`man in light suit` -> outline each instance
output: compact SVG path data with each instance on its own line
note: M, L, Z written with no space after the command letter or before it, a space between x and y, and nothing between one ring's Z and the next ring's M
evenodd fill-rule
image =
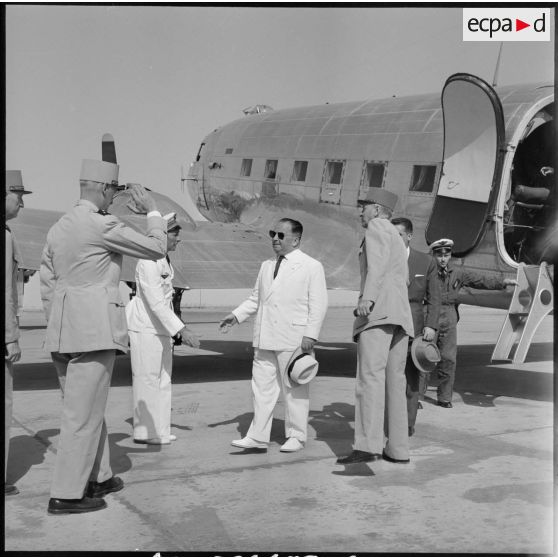
M7 223L5 229L5 277L6 281L5 286L5 476L7 471L11 421L12 423L13 397L13 364L21 358L21 350L19 346L18 295L17 280L20 257L16 240ZM20 209L24 207L23 195L33 193L24 188L21 170L6 170L6 200L5 204L6 216L6 221L16 218ZM5 484L5 495L15 495L19 492L15 485Z
M355 439L353 452L349 455L338 459L336 463L345 464L374 461L383 458L388 461L401 463L409 461L408 434L405 388L405 366L409 336L413 336L412 316L407 296L408 271L406 250L397 230L389 221L398 200L397 195L385 189L370 187L365 198L359 200L361 224L366 230L359 256L361 276L361 285L358 305L354 312L356 318L353 329L353 338L357 343L358 365L356 383L355 424ZM384 434L387 440L384 447Z
M402 217L391 219L392 224L396 227L406 247L408 260L409 276L408 294L413 320L413 326L416 337L420 335L426 341L434 342L438 326L441 303L441 292L437 274L437 264L433 257L410 247L410 242L413 235L413 224L409 219ZM405 372L407 383L407 397L408 431L409 436L414 435L417 412L420 405L419 400L419 393L424 393L426 386L426 374L418 369L415 365L409 351L407 357ZM409 338L409 350L413 339Z
M167 247L166 226L151 196L138 184L129 188L138 212L147 212L147 235L141 234L126 226L117 218L106 212L118 190L118 164L85 159L82 164L80 183L81 196L75 207L58 221L48 233L40 267L41 295L47 319L45 349L51 352L63 394L61 427L48 511L55 514L94 512L107 506L102 496L123 489L123 480L112 475L104 414L116 352L127 353L128 339L125 312L119 293L119 282L123 255L157 259L165 256Z
M155 261L143 259L138 261L135 274L136 294L125 308L130 340L131 363L133 376L133 434L134 442L156 445L167 444L177 439L170 431L171 417L171 401L172 347L173 337L180 334L184 343L194 347L199 347L198 337L178 318L173 309L173 284L174 271L168 256ZM178 243L181 227L176 218L176 212L164 216L167 223L167 252L175 251Z
M306 353L311 353L320 331L327 309L327 291L324 271L321 263L299 250L303 228L300 222L285 218L278 221L270 234L273 249L277 257L263 262L251 296L222 320L220 324L221 330L225 332L234 324L241 323L251 316L256 315L253 335L254 357L252 373L252 386L254 410L254 417L246 436L232 442L233 446L256 451L267 451L275 405L282 391L285 399L285 434L287 439L279 451L292 452L302 449L306 443L309 408L309 384L286 384L284 380L285 369L294 350L299 348Z

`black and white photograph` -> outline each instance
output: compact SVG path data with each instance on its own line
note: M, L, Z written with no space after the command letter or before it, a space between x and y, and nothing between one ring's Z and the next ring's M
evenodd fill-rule
M556 208L555 3L168 3L4 3L5 48L5 449L4 554L9 555L143 555L147 556L550 555L555 555L554 400L554 264L558 257L558 217Z

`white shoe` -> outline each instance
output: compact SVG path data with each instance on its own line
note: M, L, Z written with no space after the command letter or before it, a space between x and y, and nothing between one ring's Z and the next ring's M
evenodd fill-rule
M245 449L267 449L268 444L264 442L259 442L247 436L239 440L233 440L231 443L233 446Z
M297 439L298 438L290 437L280 448L280 452L295 452L300 450L304 448L304 443Z
M169 435L169 439L172 443L172 441L176 441L177 440L177 436L173 434L171 434Z

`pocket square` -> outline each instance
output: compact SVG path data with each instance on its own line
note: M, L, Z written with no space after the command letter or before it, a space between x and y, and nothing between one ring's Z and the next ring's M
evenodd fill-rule
M415 277L424 277L424 274L415 274L414 278Z

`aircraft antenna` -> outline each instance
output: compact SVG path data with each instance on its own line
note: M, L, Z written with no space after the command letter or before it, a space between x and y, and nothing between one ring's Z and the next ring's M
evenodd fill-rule
M494 74L493 79L492 86L495 87L497 86L498 73L500 65L502 49L503 49L503 42L500 42L500 43L496 65Z

